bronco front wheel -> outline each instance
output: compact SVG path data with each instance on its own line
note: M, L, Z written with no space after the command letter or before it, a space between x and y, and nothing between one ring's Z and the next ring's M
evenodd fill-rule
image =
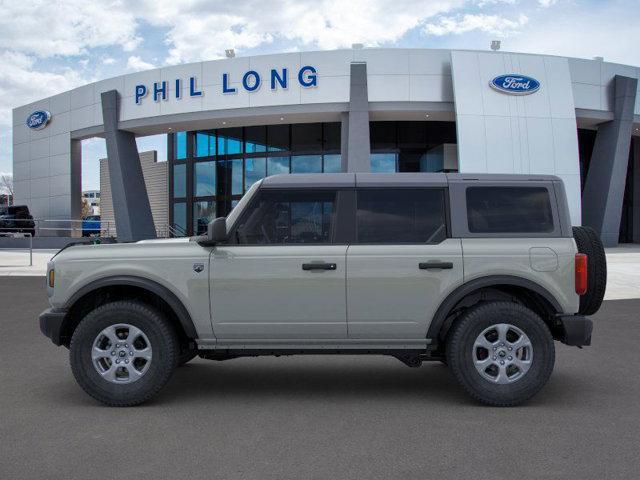
M100 306L88 314L80 323L73 334L70 346L70 360L73 373L79 385L92 397L109 406L132 406L145 402L159 392L169 379L177 361L177 340L173 329L166 319L157 311L148 305L134 301L117 301Z

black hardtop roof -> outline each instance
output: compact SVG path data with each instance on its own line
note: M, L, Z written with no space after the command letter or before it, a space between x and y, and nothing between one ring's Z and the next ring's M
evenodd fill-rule
M261 188L327 188L334 187L343 188L359 186L364 187L409 187L432 186L446 186L450 183L465 182L484 182L489 183L502 182L547 181L560 181L558 177L551 175L490 174L450 173L417 173L326 173L304 174L281 174L267 177L262 180Z

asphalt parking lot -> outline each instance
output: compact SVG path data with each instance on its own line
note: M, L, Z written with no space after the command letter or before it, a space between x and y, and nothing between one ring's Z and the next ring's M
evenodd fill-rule
M637 371L640 340L640 300L608 301L595 318L594 345L582 350L557 344L556 368L548 385L526 406L508 409L478 406L457 386L445 367L434 363L412 370L394 359L378 357L303 357L243 359L217 363L198 359L177 370L167 388L149 404L129 409L104 408L80 390L69 371L67 349L57 348L39 332L36 317L47 306L43 277L3 277L0 286L0 479L84 479L88 478L211 479L399 479L452 478L497 479L508 478L638 479L640 434L640 376Z

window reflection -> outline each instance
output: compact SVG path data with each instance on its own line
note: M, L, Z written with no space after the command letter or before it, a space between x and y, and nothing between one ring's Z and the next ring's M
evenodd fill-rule
M178 132L175 134L174 149L174 157L178 160L187 158L187 132Z
M290 160L288 156L286 157L271 157L267 159L267 175L286 174L290 173Z
M216 194L216 161L209 161L207 162L198 162L194 164L194 196L212 196Z
M245 161L245 182L244 186L246 192L254 183L266 176L266 158L246 158Z
M186 219L187 215L186 204L185 202L176 202L173 206L173 225L175 229L178 236L183 236L187 234L187 226Z
M322 159L321 155L301 155L297 156L291 156L291 173L322 173Z
M195 235L201 235L207 232L207 228L210 221L216 217L215 210L215 202L211 201L198 201L194 203L193 216L194 222L194 226L193 230Z
M337 173L341 172L341 154L330 154L328 155L324 155L323 170L324 173Z
M186 163L178 164L173 166L173 195L175 198L186 197Z
M372 173L381 173L396 172L396 153L375 153L370 155L370 167Z
M197 132L195 136L195 157L201 157L212 156L216 154L216 140L214 132Z

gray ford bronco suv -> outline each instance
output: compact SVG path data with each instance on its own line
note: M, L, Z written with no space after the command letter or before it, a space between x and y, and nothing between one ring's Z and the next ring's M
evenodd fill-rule
M345 174L274 175L255 183L228 216L211 221L206 235L190 238L65 247L48 264L47 287L51 308L40 314L40 330L56 344L69 348L71 369L79 385L94 398L111 406L130 406L149 400L167 383L174 369L197 356L218 361L250 356L308 354L379 354L393 356L412 368L430 360L443 362L473 398L488 405L511 406L529 399L544 386L554 368L554 340L580 347L591 343L592 322L588 319L601 305L606 284L606 263L602 245L592 229L571 226L563 182L554 176L442 174Z

